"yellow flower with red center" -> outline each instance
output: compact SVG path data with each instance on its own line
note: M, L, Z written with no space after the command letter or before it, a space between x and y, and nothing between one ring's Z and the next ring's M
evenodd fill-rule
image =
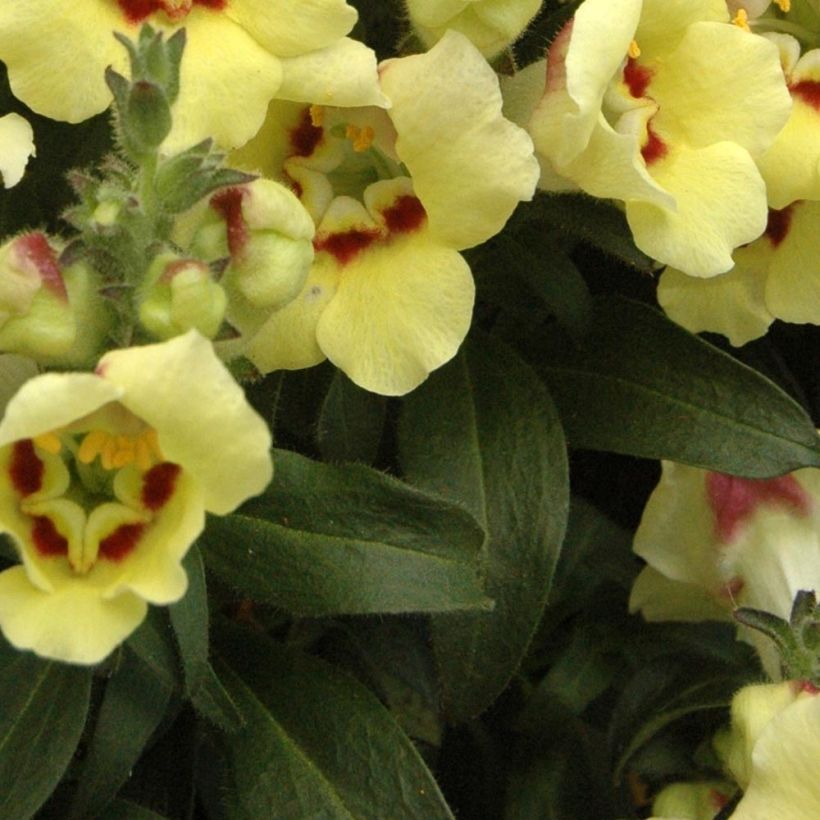
M66 662L91 664L102 660L142 622L149 604L170 604L183 596L188 582L180 561L204 526L205 511L223 515L266 486L272 474L269 431L203 337L194 331L161 344L113 351L102 358L95 373L49 373L29 379L9 402L0 426L0 531L10 534L22 563L0 573L0 628L13 646Z
M33 131L29 123L17 114L11 113L0 117L0 176L4 187L9 188L17 184L22 177L29 157L35 155L35 148L33 138Z
M273 105L267 122L255 139L232 156L233 163L291 183L316 224L314 264L298 297L273 315L251 341L245 354L263 371L308 367L328 358L361 387L387 395L403 395L455 355L470 326L475 289L470 269L459 251L477 245L500 231L518 203L533 196L538 170L528 135L502 115L498 80L482 56L463 35L450 31L428 53L387 61L380 66L380 88L390 103L388 111L374 107L348 109Z
M185 26L188 42L182 62L180 95L175 105L173 130L163 145L171 153L210 136L225 148L242 144L256 132L263 121L268 102L274 97L302 100L318 74L330 102L338 97L344 106L349 87L374 70L375 59L368 48L345 37L356 21L356 11L343 0L146 0L5 0L0 6L0 59L6 64L13 93L36 112L55 119L76 123L104 110L112 100L103 75L108 64L127 75L126 52L111 34L116 30L134 40L143 22L168 33Z
M724 0L586 0L549 47L546 64L546 86L528 125L544 167L543 186L550 189L577 187L595 196L622 200L636 244L651 257L695 276L712 276L732 268L732 249L756 239L765 229L767 208L765 186L756 164L787 120L791 106L775 45L730 23Z

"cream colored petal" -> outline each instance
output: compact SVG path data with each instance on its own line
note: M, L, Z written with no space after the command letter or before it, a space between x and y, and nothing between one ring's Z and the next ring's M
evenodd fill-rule
M529 129L539 153L558 166L565 165L583 151L598 120L604 95L611 80L619 71L635 32L641 12L641 0L586 0L578 9L572 21L566 25L551 44L547 57L547 74L544 97L534 113Z
M0 175L4 187L9 188L17 184L22 177L29 158L35 154L35 147L33 139L33 131L29 123L19 115L12 113L0 117Z
M343 37L325 48L303 55L282 59L283 79L277 95L279 99L342 107L369 106L385 107L389 104L379 85L375 53L361 42Z
M205 526L204 501L202 489L196 478L183 469L177 477L171 498L148 525L135 550L123 563L121 574L103 592L104 599L112 599L127 591L132 592L151 603L163 605L175 602L183 596L187 588L187 576L180 562Z
M38 113L51 118L76 123L102 111L109 105L111 95L104 81L105 67L111 65L122 73L126 72L128 63L125 50L113 37L112 30L124 31L133 37L138 29L126 22L116 3L105 0L77 0L68 4L57 0L4 0L0 5L0 58L7 66L13 94Z
M246 29L266 49L279 57L291 57L327 47L350 32L357 19L357 12L343 0L231 0L226 6L225 14Z
M426 54L387 61L382 67L382 87L394 106L388 111L398 133L395 150L410 172L416 193L427 211L431 231L439 241L458 249L470 247L488 239L501 229L519 201L531 199L539 173L530 139L525 132L504 118L501 113L502 100L496 76L479 52L460 34L450 32Z
M765 334L774 318L767 308L764 299L767 271L767 265L744 264L744 258L758 242L748 248L738 249L735 253L736 265L730 272L706 279L690 276L668 267L660 277L657 293L658 302L671 319L694 333L705 331L721 333L736 347Z
M0 573L0 628L10 643L18 649L29 649L42 657L77 664L95 664L101 661L137 628L147 613L147 604L137 596L127 593L105 601L97 588L86 584L82 578L70 581L51 592L44 592L31 585L22 567L17 566Z
M765 304L775 317L790 322L820 324L820 233L818 229L820 218L820 202L798 202L792 207L788 233L772 255L765 293Z
M163 144L163 150L168 153L178 152L210 136L223 148L234 148L247 142L262 126L269 102L275 95L281 83L282 73L280 60L267 51L246 31L221 14L215 14L205 9L195 8L185 19L187 41L181 68L179 96L173 107L173 129Z
M675 212L642 202L626 202L626 215L637 246L647 254L690 275L707 277L730 270L733 265L732 250L759 237L767 225L767 211L764 184L753 161L747 152L735 143L722 142L696 150L675 150L651 165L651 173L656 182L675 197L677 205Z
M648 565L641 571L634 582L630 595L629 604L629 612L640 612L647 621L678 621L697 622L706 620L723 621L731 621L731 613L728 600L723 606L703 588L697 585L672 580Z
M180 465L203 485L206 509L217 514L229 513L244 500L262 491L271 479L270 434L265 423L246 401L243 391L215 355L210 343L194 330L164 343L112 351L101 359L98 369L107 381L123 390L122 404L157 430L161 449L166 459Z
M269 103L265 119L261 127L254 137L241 147L231 152L229 162L231 167L238 168L279 180L283 179L283 168L285 160L293 154L293 147L290 140L290 132L299 126L305 106L301 104L275 99Z
M665 54L650 82L647 93L660 105L656 121L657 130L667 136L673 145L680 141L693 149L724 141L735 142L757 158L770 146L788 118L791 108L791 99L784 81L777 47L770 41L743 31L736 26L706 22L689 25L679 45L673 52Z
M749 785L732 816L733 820L771 820L775 816L780 820L815 820L820 814L820 780L817 776L817 763L820 758L820 697L816 694L804 694L772 719L761 732L752 752L752 767Z
M94 375L86 373L48 373L34 377L25 383L7 405L5 415L0 423L0 446L25 438L29 438L52 431L80 418L121 397L123 393L122 389Z
M657 206L674 212L677 207L675 197L661 186L648 171L640 152L640 146L636 135L614 131L604 117L600 116L599 121L592 133L586 149L571 162L557 169L561 175L571 180L587 193L597 197L639 201Z
M327 357L360 387L385 395L403 395L421 383L431 371L439 367L455 355L469 328L474 297L474 285L469 267L458 253L437 243L425 230L366 250L344 268L336 295L320 316L316 333L319 345Z
M707 473L703 469L663 461L661 480L649 498L634 539L633 550L652 567L670 579L680 582L697 585L706 589L716 589L724 582L717 568L717 563L721 556L715 534L713 517L707 494L705 480Z
M688 26L701 21L727 22L729 18L725 0L644 0L640 20L635 36L644 58L652 58L658 54L667 53L674 49L686 33Z
M294 300L271 316L250 342L246 351L247 356L261 372L266 373L281 369L289 370L306 368L319 363L326 358L316 342L316 327L319 317L335 294L339 275L338 267L328 254L321 254L315 260L302 291Z

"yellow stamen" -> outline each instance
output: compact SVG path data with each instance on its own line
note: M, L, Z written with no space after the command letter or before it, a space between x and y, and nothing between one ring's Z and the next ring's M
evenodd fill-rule
M732 23L745 31L749 32L751 31L748 20L748 15L745 9L740 8L732 20Z
M95 430L88 433L83 440L78 451L77 458L82 464L90 464L100 453L109 435L104 432L99 430Z
M791 4L790 0L774 0L775 4L779 7L782 12L787 13L791 10Z
M628 50L628 56L633 59L637 59L641 54L641 50L636 40L633 39L630 43Z
M89 464L99 456L102 467L107 470L119 469L134 463L142 470L147 470L163 458L159 445L156 431L149 429L136 436L116 435L99 430L92 431L87 434L80 445L77 456L80 463Z
M371 145L374 139L375 135L374 129L370 126L366 126L362 128L352 124L348 124L345 133L346 138L352 142L354 151L358 153L366 151Z
M310 119L312 125L317 128L322 126L324 119L324 107L319 105L310 105L309 112Z
M58 435L54 432L49 432L33 437L34 445L47 452L55 455L59 453L62 447L62 443Z

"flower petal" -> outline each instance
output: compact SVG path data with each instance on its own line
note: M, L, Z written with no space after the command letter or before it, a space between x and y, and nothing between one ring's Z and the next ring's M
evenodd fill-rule
M30 649L40 656L78 664L95 664L101 661L139 626L147 612L147 603L135 595L126 593L109 600L101 598L98 589L83 582L84 578L69 581L50 592L44 592L31 584L23 567L17 566L0 573L0 628L11 644L19 649Z
M733 266L732 250L759 237L766 227L767 213L764 183L749 153L734 142L719 142L704 148L671 150L667 156L652 164L652 175L658 184L674 196L677 204L676 212L644 202L626 202L626 215L637 246L647 254L690 275L707 277L730 270Z
M122 404L157 430L161 449L166 459L179 465L203 483L206 509L217 514L227 514L246 499L261 492L271 479L272 465L269 453L271 439L267 426L247 402L242 390L215 355L209 342L195 331L159 344L112 351L101 360L98 370L108 382L123 390Z
M9 188L17 184L22 177L29 158L35 154L35 148L33 138L33 131L29 123L22 117L14 113L10 113L0 118L0 173L4 187Z
M735 267L727 273L706 279L687 275L673 268L667 268L660 278L657 293L658 302L671 319L694 333L705 331L721 333L728 338L732 345L739 346L765 334L774 317L767 308L764 299L767 271L767 265L756 260L755 243L747 248L740 248L735 253Z
M282 60L283 80L277 94L278 99L342 107L371 106L386 107L389 103L379 86L375 53L361 42L347 38L342 38L326 48Z
M451 31L427 53L388 61L382 64L382 87L393 105L389 112L398 133L395 150L410 172L415 190L427 213L432 234L441 242L459 250L478 244L501 230L519 201L531 199L539 173L530 138L526 133L501 115L502 100L496 75L480 54L463 35Z
M335 295L319 318L316 334L319 345L327 357L361 387L385 395L403 395L421 383L429 373L449 360L455 355L469 328L474 297L474 286L469 266L456 251L440 244L425 230L366 250L345 268Z

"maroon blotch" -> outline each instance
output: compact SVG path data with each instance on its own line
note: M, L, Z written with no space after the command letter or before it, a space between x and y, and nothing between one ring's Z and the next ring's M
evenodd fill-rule
M161 462L150 469L143 475L143 484L141 494L141 501L144 507L153 511L158 511L168 502L172 495L181 469L179 465L169 462Z
M25 439L17 442L13 445L12 455L9 470L12 483L19 494L24 497L33 494L41 489L45 470L45 465L36 453L31 439Z

